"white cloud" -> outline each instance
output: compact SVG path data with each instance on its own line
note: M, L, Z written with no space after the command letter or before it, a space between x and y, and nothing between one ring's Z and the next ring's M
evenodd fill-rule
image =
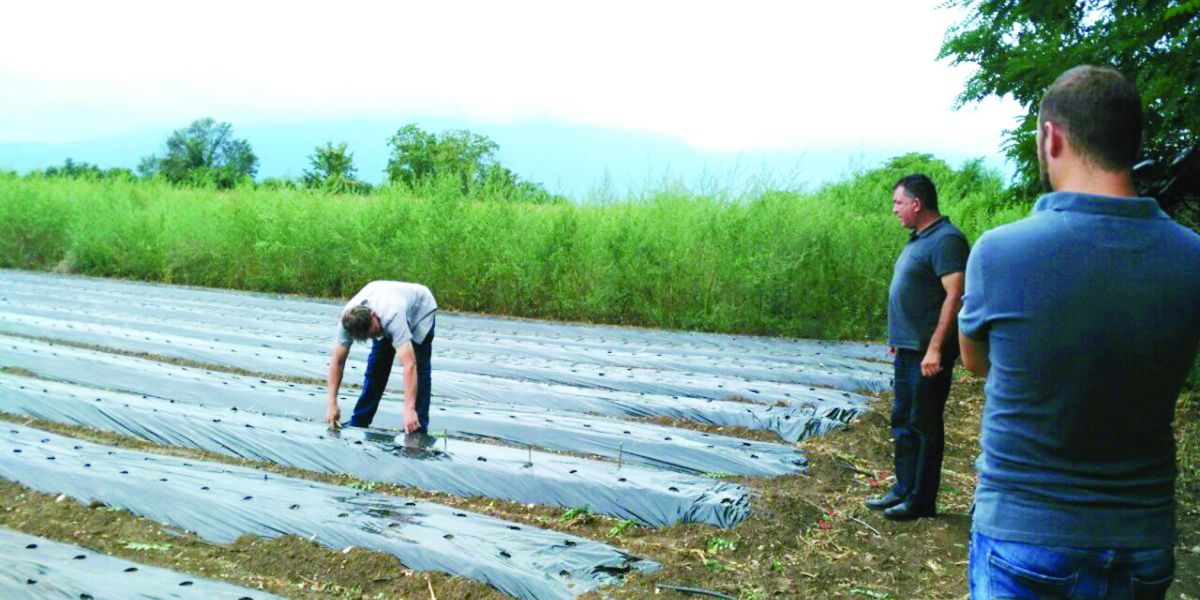
M0 40L0 141L66 139L117 134L132 129L181 125L207 114L240 125L325 117L366 116L448 116L494 123L537 119L672 134L703 150L742 150L848 146L936 148L992 153L1018 109L1011 103L992 101L957 113L950 109L969 72L934 60L945 30L958 15L934 8L938 2L664 2L616 0L601 2L342 2L239 2L219 0L204 2L27 2L8 7Z

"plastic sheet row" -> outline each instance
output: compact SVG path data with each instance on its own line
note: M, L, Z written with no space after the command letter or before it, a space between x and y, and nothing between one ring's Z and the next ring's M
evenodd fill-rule
M765 382L743 382L745 395L735 394L745 402L706 398L688 382L668 386L642 372L639 379L625 372L615 373L598 370L585 376L562 370L507 367L485 362L474 363L474 373L442 369L447 362L471 363L465 360L447 358L436 349L440 343L435 341L433 391L435 396L523 406L537 405L558 410L624 416L662 416L718 425L770 430L789 443L837 427L863 412L869 399L860 395L811 387ZM143 324L144 330L22 313L0 312L0 333L55 339L123 351L145 353L271 375L316 379L326 373L328 357L315 350L329 348L312 344L311 351L299 351L230 342L228 332L217 336L218 341L169 333L174 326ZM346 382L360 382L365 363L358 344L353 359L348 362ZM388 385L393 392L398 392L402 383L397 376ZM823 397L805 397L816 393Z
M9 599L22 598L67 598L101 600L121 600L136 596L140 598L174 598L204 600L272 600L278 596L225 583L196 577L163 568L148 566L98 553L79 547L25 534L0 527L0 597Z
M633 464L695 474L777 475L802 472L807 462L802 453L788 446L652 424L553 411L534 407L526 409L435 398L431 410L431 431L498 440L514 446L600 456ZM0 336L0 366L31 372L41 377L92 387L119 390L182 402L304 419L323 417L325 391L317 386L258 379L26 339ZM382 428L402 429L400 403L382 402L373 425ZM342 399L344 407L353 400Z
M654 527L692 521L730 528L749 513L749 491L742 486L698 477L572 457L417 434L407 435L354 428L331 432L320 424L229 409L171 403L166 400L0 374L0 411L130 435L161 444L192 448L324 473L353 475L365 480L392 483L468 497L481 496L522 502L578 507Z
M581 347L609 350L634 348L670 356L687 354L691 360L698 356L714 357L725 363L731 357L783 361L808 362L817 357L821 360L854 359L877 362L885 359L884 347L875 344L787 339L768 337L685 332L488 317L443 312L439 322L443 332L453 332L453 337L469 338L473 336L531 340L555 344L577 343ZM160 310L172 311L168 320L176 320L191 312L202 316L200 322L217 326L232 323L250 324L277 323L288 329L295 325L316 324L325 328L345 301L312 299L279 295L18 271L0 270L0 280L8 291L43 297L65 294L68 301L86 300L121 306L151 315Z
M289 534L310 538L336 550L351 546L391 553L411 569L441 571L484 582L521 599L568 599L605 584L616 583L628 572L656 570L657 565L603 544L578 537L513 523L433 503L371 493L264 473L259 471L103 446L16 425L0 427L0 476L45 493L64 494L82 503L101 502L165 524L193 531L206 540L226 544L245 534L272 537Z

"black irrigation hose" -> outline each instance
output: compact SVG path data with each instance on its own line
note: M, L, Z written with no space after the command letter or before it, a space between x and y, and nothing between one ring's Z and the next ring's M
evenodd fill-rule
M655 584L656 590L665 590L674 591L682 594L689 595L705 596L725 600L736 600L736 598L719 592L697 588L688 587L669 584Z

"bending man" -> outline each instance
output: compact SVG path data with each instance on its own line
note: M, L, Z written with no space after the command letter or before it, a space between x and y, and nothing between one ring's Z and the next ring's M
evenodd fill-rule
M393 360L400 360L403 372L403 424L405 433L427 432L431 391L431 355L437 304L429 288L419 284L391 281L375 281L368 284L349 301L342 312L329 366L327 382L328 396L326 420L332 426L339 426L341 415L337 398L349 350L354 341L374 340L365 373L363 388L348 425L358 427L369 426L375 415L391 372Z

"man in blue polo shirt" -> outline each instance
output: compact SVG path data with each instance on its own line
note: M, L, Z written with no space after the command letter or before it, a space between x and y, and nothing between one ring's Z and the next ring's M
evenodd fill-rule
M894 443L895 485L883 496L866 501L868 508L883 510L886 519L907 520L934 515L944 449L944 408L950 389L953 364L958 356L956 321L963 291L963 276L969 249L965 236L939 211L936 188L931 180L922 173L901 178L893 187L893 210L903 226L913 231L895 266L889 293L888 330L889 349L894 353L894 397L891 420Z
M962 352L966 368L987 378L969 565L971 598L1163 598L1173 578L1175 448L1172 427L1175 402L1195 358L1200 337L1200 236L1168 219L1152 198L1136 198L1130 171L1141 149L1142 103L1134 85L1113 69L1083 66L1066 71L1049 87L1041 103L1036 139L1043 182L1051 192L1039 198L1030 217L988 232L977 241L968 264L964 308L959 318Z

